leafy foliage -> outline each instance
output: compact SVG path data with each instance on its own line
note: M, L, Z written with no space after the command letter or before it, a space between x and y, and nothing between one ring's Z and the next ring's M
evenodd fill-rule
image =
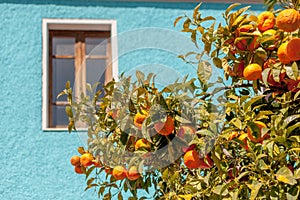
M240 8L240 4L231 4L223 14L225 25L217 24L212 16L203 17L200 11L201 3L194 10L192 17L184 15L175 20L174 27L182 23L182 31L189 34L196 46L201 41L204 45L204 52L192 52L178 56L189 64L198 65L197 78L190 80L186 77L159 90L155 85L155 74L146 75L139 71L136 72L137 82L132 82L130 77L121 76L118 82L112 81L103 86L103 90L96 91L92 98L83 95L78 99L73 99L72 91L68 83L62 93L68 96L70 106L66 107L66 113L70 119L69 130L75 129L75 122L85 123L88 128L88 150L79 149L80 155L87 151L93 154L96 162L101 163L101 167L92 166L85 169L87 189L96 188L100 197L104 199L122 199L123 191L130 191L133 199L138 199L137 190L154 191L148 198L165 199L298 199L300 190L300 163L299 159L300 149L300 108L299 99L300 89L299 60L284 65L278 60L277 51L280 44L293 38L299 37L299 32L287 33L274 26L274 34L269 35L259 31L257 27L258 17L249 13L250 6ZM132 166L137 166L140 177L135 180L124 179L119 182L110 172L114 167L120 165L128 169ZM246 81L242 73L245 67L252 63L257 63L263 67L262 78L252 81ZM190 169L184 165L183 157L190 148L199 152L200 165L196 169ZM221 76L216 82L211 82L213 67L211 63L216 67L224 70L224 78L232 82L227 86ZM283 6L298 8L298 1L280 1ZM275 15L276 11L272 10L276 1L266 1ZM146 140L140 148L135 145L141 138ZM167 135L160 134L158 128L170 131ZM202 60L204 54L211 56L211 61ZM101 176L106 170L106 179L102 181ZM93 91L97 86L89 86Z

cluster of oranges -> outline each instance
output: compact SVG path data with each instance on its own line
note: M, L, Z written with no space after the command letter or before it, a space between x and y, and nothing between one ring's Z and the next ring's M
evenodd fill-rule
M235 20L240 22L233 35L233 38L228 39L224 44L229 45L229 49L232 55L239 53L233 65L228 72L230 76L237 76L249 81L257 80L258 79L262 80L262 73L264 69L271 68L276 65L288 65L295 61L300 60L300 38L292 34L300 28L300 15L298 11L294 9L284 9L275 16L272 12L268 11L263 12L257 16L257 19L245 20L240 16ZM283 71L280 76L280 80L277 79L274 84L273 74L269 72L268 82L274 85L278 86L280 82L286 83L288 86L295 83L287 80L291 78L285 76L284 67L282 67ZM254 57L256 50L260 47L265 51L267 55L258 59ZM300 82L298 80L296 85ZM270 62L271 59L274 62ZM257 23L252 23L254 21Z
M128 170L123 166L119 165L116 166L112 168L108 167L105 168L105 172L109 175L111 175L117 180L122 180L126 178L129 180L135 181L136 180L141 177L141 176L138 170L137 166L130 166Z
M105 172L110 175L111 175L117 180L122 180L126 178L130 180L137 180L140 176L140 172L139 174L138 169L136 166L132 166L127 170L122 166L116 166L112 168L108 167L104 167L100 161L97 161L91 153L86 152L80 156L76 155L71 157L70 162L74 167L74 171L78 174L85 174L87 168L93 165L99 168L104 168Z
M101 163L99 161L95 160L94 156L90 153L86 152L80 156L76 155L71 157L70 162L74 167L74 171L79 174L85 174L86 170L86 168L92 165L93 165L97 167L102 167Z

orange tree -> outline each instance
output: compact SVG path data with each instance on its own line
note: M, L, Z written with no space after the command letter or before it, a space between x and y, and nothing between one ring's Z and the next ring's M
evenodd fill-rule
M300 150L300 84L299 63L300 57L299 34L300 18L298 1L280 1L282 7L278 10L274 10L272 1L267 1L269 6L268 10L257 15L249 14L249 6L240 8L238 3L230 5L223 14L225 22L217 25L213 16L202 16L200 10L201 4L196 7L192 17L184 15L177 18L174 25L182 22L182 31L190 34L192 40L196 45L200 40L204 45L204 52L193 52L178 56L186 62L198 66L197 78L173 83L162 89L156 87L153 73L146 76L140 71L136 72L137 82L121 75L119 82L112 81L107 84L91 98L83 95L79 101L74 101L69 83L61 94L66 94L70 103L66 108L66 112L69 117L69 131L76 130L75 122L79 120L87 124L88 149L78 148L79 156L71 157L71 163L75 168L75 172L86 176L87 189L94 188L100 197L106 199L123 199L124 192L129 192L133 195L129 199L215 199L298 199L300 190L299 154ZM215 82L209 82L213 67L220 68L224 74L224 78L232 81L228 86L221 77ZM140 189L146 191L150 197L141 197L137 194ZM205 54L209 55L211 62L200 59ZM102 179L105 172L106 178Z

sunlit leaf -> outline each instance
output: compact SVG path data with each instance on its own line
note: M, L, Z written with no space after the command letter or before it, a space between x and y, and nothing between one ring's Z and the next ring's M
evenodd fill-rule
M276 174L277 180L284 183L291 185L295 185L297 182L293 176L293 174L289 168L287 167L283 167L279 169Z
M236 7L242 5L239 3L233 3L235 4L231 4L226 10L225 13L225 17L227 17L230 11Z
M262 185L263 184L259 182L254 180L252 183L253 184L247 184L247 185L251 191L250 196L250 200L255 200L258 193Z
M235 118L231 120L231 123L239 129L241 130L242 128L242 122L239 120L241 119Z
M198 71L197 69L198 78L201 82L205 84L210 78L212 74L212 69L211 64L207 61L203 61L198 64Z

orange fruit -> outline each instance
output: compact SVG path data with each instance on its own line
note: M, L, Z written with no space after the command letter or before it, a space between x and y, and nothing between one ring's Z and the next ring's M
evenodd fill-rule
M282 43L279 47L277 53L278 58L281 63L286 64L290 63L291 61L291 60L288 55L287 52L287 45L288 43L286 42L284 43Z
M250 65L246 66L243 72L244 78L249 81L254 80L261 79L262 73L262 67L258 64L254 63L252 64L248 64Z
M151 147L151 145L149 141L145 139L140 139L136 141L135 146L135 150L137 150L141 148L148 149L152 148Z
M157 122L154 126L154 128L156 131L158 133L165 136L170 135L173 131L175 127L174 126L174 121L172 117L171 116L167 116L167 118L165 122L166 123L161 122Z
M82 166L86 167L92 165L93 163L94 158L92 154L88 153L86 153L82 155L80 159L80 162Z
M298 28L299 30L300 22L300 16L299 12L294 9L284 9L286 10L282 10L278 15L276 19L276 24L278 27L279 28L287 32L292 32L297 30Z
M264 140L264 137L262 137L262 129L267 127L266 124L262 123L264 122L258 121L256 121L254 122L259 129L259 133L257 133L257 136L255 136L253 135L253 131L249 129L252 129L248 127L247 129L247 133L248 137L251 141L256 143L261 142Z
M273 13L269 11L265 11L261 13L260 13L257 18L258 18L258 29L262 32L263 32L270 29L274 27L275 23L275 17Z
M113 168L112 174L115 179L120 180L124 180L122 179L126 178L127 173L125 168L122 166L117 166Z
M286 51L288 56L292 61L296 61L300 59L300 38L293 38L293 39L289 41L286 47Z
M74 173L80 174L84 174L84 169L83 171L84 167L80 166L75 166L74 171L76 172Z
M131 166L128 171L127 174L127 178L130 180L137 180L140 176L140 175L138 171L136 166Z
M144 121L147 117L148 116L148 112L144 110L141 110L143 111L137 113L134 117L134 125L139 129L143 128L142 127L142 125Z
M80 166L81 162L80 164L80 156L72 156L70 160L70 163L74 166Z
M200 167L201 163L199 156L199 153L195 150L191 150L187 151L184 155L183 160L184 160L184 164L185 164L187 168L191 169L195 169L199 167Z

